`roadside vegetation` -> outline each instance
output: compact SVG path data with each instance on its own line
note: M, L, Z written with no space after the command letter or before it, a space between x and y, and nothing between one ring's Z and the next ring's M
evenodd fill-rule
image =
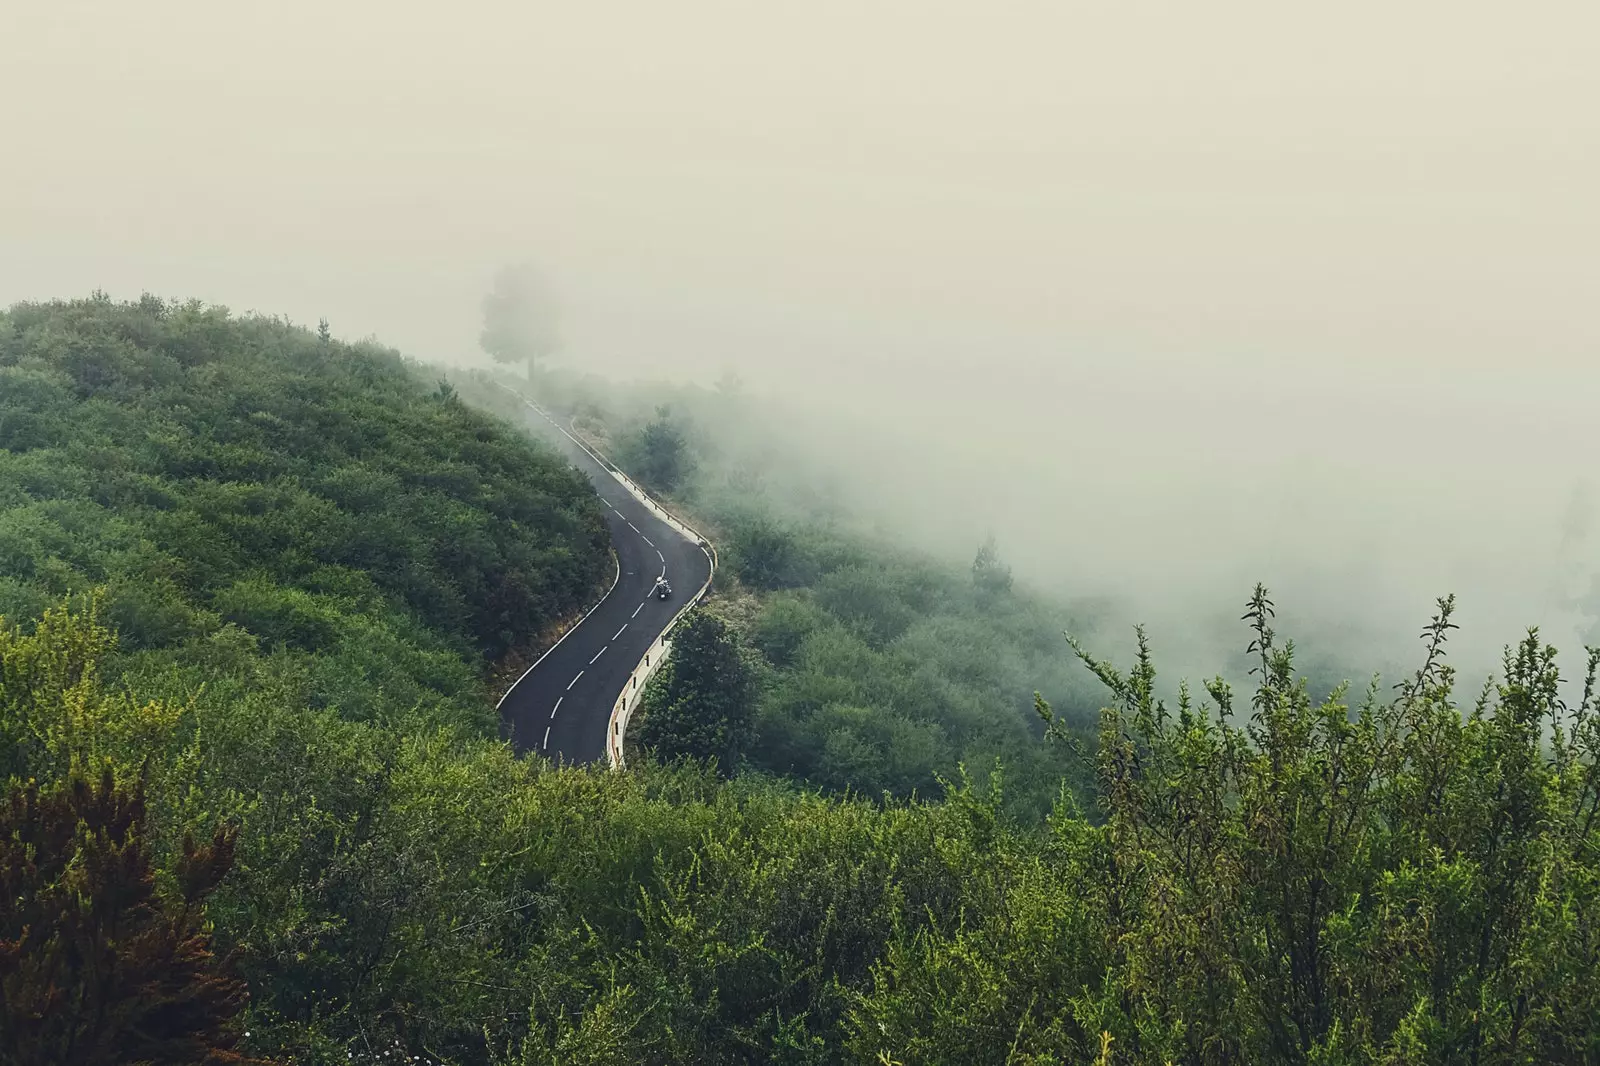
M1418 672L1395 693L1311 700L1260 592L1249 607L1260 686L1236 695L1219 682L1173 707L1154 700L1154 655L1142 645L1126 667L1082 653L1108 693L1090 760L1097 799L1083 807L1067 794L1042 829L1009 819L999 787L955 779L939 801L867 803L647 761L629 773L551 769L493 742L440 731L418 735L248 705L142 702L95 675L111 644L90 613L58 611L4 640L4 719L30 736L14 766L5 871L28 870L16 843L52 838L76 766L123 782L102 806L149 804L149 823L125 817L107 838L157 868L160 906L178 913L221 865L184 838L238 847L234 867L205 905L216 950L249 983L248 1007L204 961L176 967L167 933L108 971L54 956L27 926L69 892L111 913L94 926L70 925L91 946L139 896L102 893L61 861L32 876L29 909L0 908L1 1033L12 1047L47 1046L29 1027L41 968L65 995L103 988L102 974L163 974L193 1010L169 1044L200 1049L154 1061L203 1062L205 1049L238 1047L279 1062L632 1063L1584 1063L1600 1055L1600 849L1594 652L1580 704L1561 703L1556 655L1530 634L1479 698L1460 701L1443 656L1448 604L1430 628ZM64 1014L104 1044L128 1013ZM140 1007L135 985L109 1002Z
M0 1063L542 1064L1118 1064L1148 1066L1600 1063L1600 651L1562 659L1533 632L1516 639L1488 684L1459 684L1447 657L1453 601L1441 600L1409 675L1314 695L1264 588L1248 598L1238 636L1249 684L1203 679L1163 701L1158 648L1110 637L1020 587L992 542L959 567L895 550L789 485L752 483L689 405L579 420L620 449L666 418L684 442L676 500L720 536L729 584L680 630L680 657L656 678L640 729L649 752L626 772L553 768L496 740L484 672L585 603L608 569L603 525L585 484L548 452L465 405L484 382L444 386L376 346L345 346L285 323L151 301L118 306L101 299L15 308L0 319L0 773Z
M1058 604L1015 584L994 539L974 545L971 560L955 564L902 548L840 507L829 507L818 479L797 462L785 462L757 404L729 391L634 389L546 371L536 381L540 401L685 515L718 544L717 595L707 607L751 653L752 742L742 745L741 769L838 794L901 798L941 795L963 766L980 783L1002 766L1007 812L1027 822L1042 823L1064 786L1085 787L1085 768L1044 743L1034 696L1041 694L1059 709L1060 719L1089 737L1099 699L1092 680L1063 656L1062 632L1097 633L1097 604ZM518 400L486 378L458 375L462 395L510 418L521 417ZM658 755L685 755L690 750L656 745Z
M347 720L420 718L493 732L480 692L483 665L533 645L547 629L585 605L609 570L607 533L588 485L559 458L462 404L449 385L419 384L417 370L377 344L344 345L274 319L231 317L225 310L149 299L127 306L101 299L14 308L0 318L0 611L12 618L35 617L63 596L101 589L103 618L119 633L121 653L110 666L119 678L176 693L240 684L253 672L267 672L303 706L330 710Z

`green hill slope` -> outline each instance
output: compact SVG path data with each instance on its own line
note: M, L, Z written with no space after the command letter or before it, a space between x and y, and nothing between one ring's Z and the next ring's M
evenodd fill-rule
M374 346L333 343L274 319L230 317L223 309L145 301L117 306L104 299L17 307L0 317L0 614L29 618L64 594L105 586L104 618L119 632L123 672L216 681L219 664L238 653L261 658L299 689L306 704L360 719L424 710L427 720L494 725L478 681L481 663L528 646L557 621L581 608L609 573L607 532L589 487L565 462L458 403L445 389L431 394L397 355Z
M997 781L953 780L936 801L828 796L877 768L839 743L805 773L814 793L765 772L733 778L641 758L623 773L522 760L489 733L480 667L577 605L609 569L588 490L546 454L413 380L398 357L204 309L88 303L17 308L0 320L0 776L0 1062L268 1062L304 1066L640 1064L1327 1064L1596 1062L1600 1041L1600 649L1565 661L1529 633L1482 692L1457 686L1446 656L1451 602L1425 631L1421 667L1398 687L1313 698L1263 589L1249 603L1238 640L1256 669L1249 688L1214 680L1163 704L1153 654L1142 637L1115 662L1061 659L1100 686L1093 737L1054 722L1035 770L1076 763L1088 779L1041 823L1011 808ZM720 604L767 658L765 699L848 681L867 698L849 729L928 702L941 729L964 692L991 694L978 710L1017 714L1004 692L1034 675L1025 600L1011 596L991 643L978 643L963 592L922 637L906 619L918 566L873 553L807 581L760 581L760 538L730 522L727 568L750 585ZM831 719L790 700L762 705L763 725L797 754L813 751ZM833 540L794 529L791 561L816 563ZM940 671L884 695L865 687L920 663Z

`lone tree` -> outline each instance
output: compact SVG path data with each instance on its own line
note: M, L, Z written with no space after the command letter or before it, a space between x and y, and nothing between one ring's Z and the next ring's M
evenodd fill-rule
M76 773L67 783L44 790L33 784L13 788L0 813L0 1063L11 1066L69 1063L96 1066L127 1063L212 1064L248 1062L234 1050L239 1036L238 1016L247 1001L247 988L212 954L202 903L230 869L234 851L233 831L220 827L210 842L198 845L186 835L174 874L175 890L170 896L157 893L146 845L146 807L142 783L131 790L117 786L108 768L96 786Z
M1013 582L1011 568L1000 560L995 540L991 533L980 547L973 562L972 569L974 585L981 594L988 596L997 596L1010 591Z
M670 406L657 406L655 418L643 426L627 447L626 458L628 465L647 486L666 492L673 492L694 469L694 461L688 450L688 441L682 426L673 418Z
M558 345L558 316L554 296L544 277L530 263L504 267L496 273L492 289L482 303L483 326L480 336L480 347L498 362L510 364L526 363L530 381L538 361L553 353Z
M645 692L640 738L643 747L662 758L688 757L700 760L715 758L722 773L732 775L740 756L752 740L754 679L735 639L721 620L698 608L690 613L674 635L671 657Z
M795 585L799 560L794 536L765 513L754 512L733 524L729 541L731 561L742 582L760 589L773 590Z

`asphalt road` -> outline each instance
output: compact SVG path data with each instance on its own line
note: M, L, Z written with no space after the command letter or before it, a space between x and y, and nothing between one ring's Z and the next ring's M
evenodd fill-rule
M706 551L674 530L634 497L610 472L535 409L529 408L530 427L543 438L552 440L590 480L605 507L619 566L616 583L598 605L522 676L500 702L502 726L515 748L569 763L603 762L609 714L634 668L684 604L708 579L712 565ZM649 595L658 576L665 574L673 593L665 602Z

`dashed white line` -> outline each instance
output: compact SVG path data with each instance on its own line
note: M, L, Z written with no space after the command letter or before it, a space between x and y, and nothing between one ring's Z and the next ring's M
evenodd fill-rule
M612 506L611 502L604 497L603 496L599 496L603 503L605 503L608 507Z
M659 559L664 563L664 557L659 549L657 549L656 553Z
M597 654L590 661L590 665L593 665L603 654L606 649L604 645Z
M583 675L584 671L580 670L569 685L566 691L571 691L572 687L576 684L579 679Z
M553 720L560 705L564 697L557 698L557 700L552 710L550 718Z
M496 705L497 709L502 705L516 687L577 630L580 626L575 626L570 629L519 676L518 680L502 695ZM605 595L586 612L580 622L587 620L616 590L620 585L620 579L623 574L620 565L620 558L613 553L615 574L612 585Z
M615 641L627 628L626 622L613 636L612 641Z
M652 547L655 547L654 543L648 537L641 534L646 543Z
M629 527L635 531L636 533L640 532L636 526L630 521L628 523Z
M544 735L542 747L546 750L548 750L548 745L550 728L548 725Z
M640 612L645 604L643 602L636 608L631 617L636 617Z

